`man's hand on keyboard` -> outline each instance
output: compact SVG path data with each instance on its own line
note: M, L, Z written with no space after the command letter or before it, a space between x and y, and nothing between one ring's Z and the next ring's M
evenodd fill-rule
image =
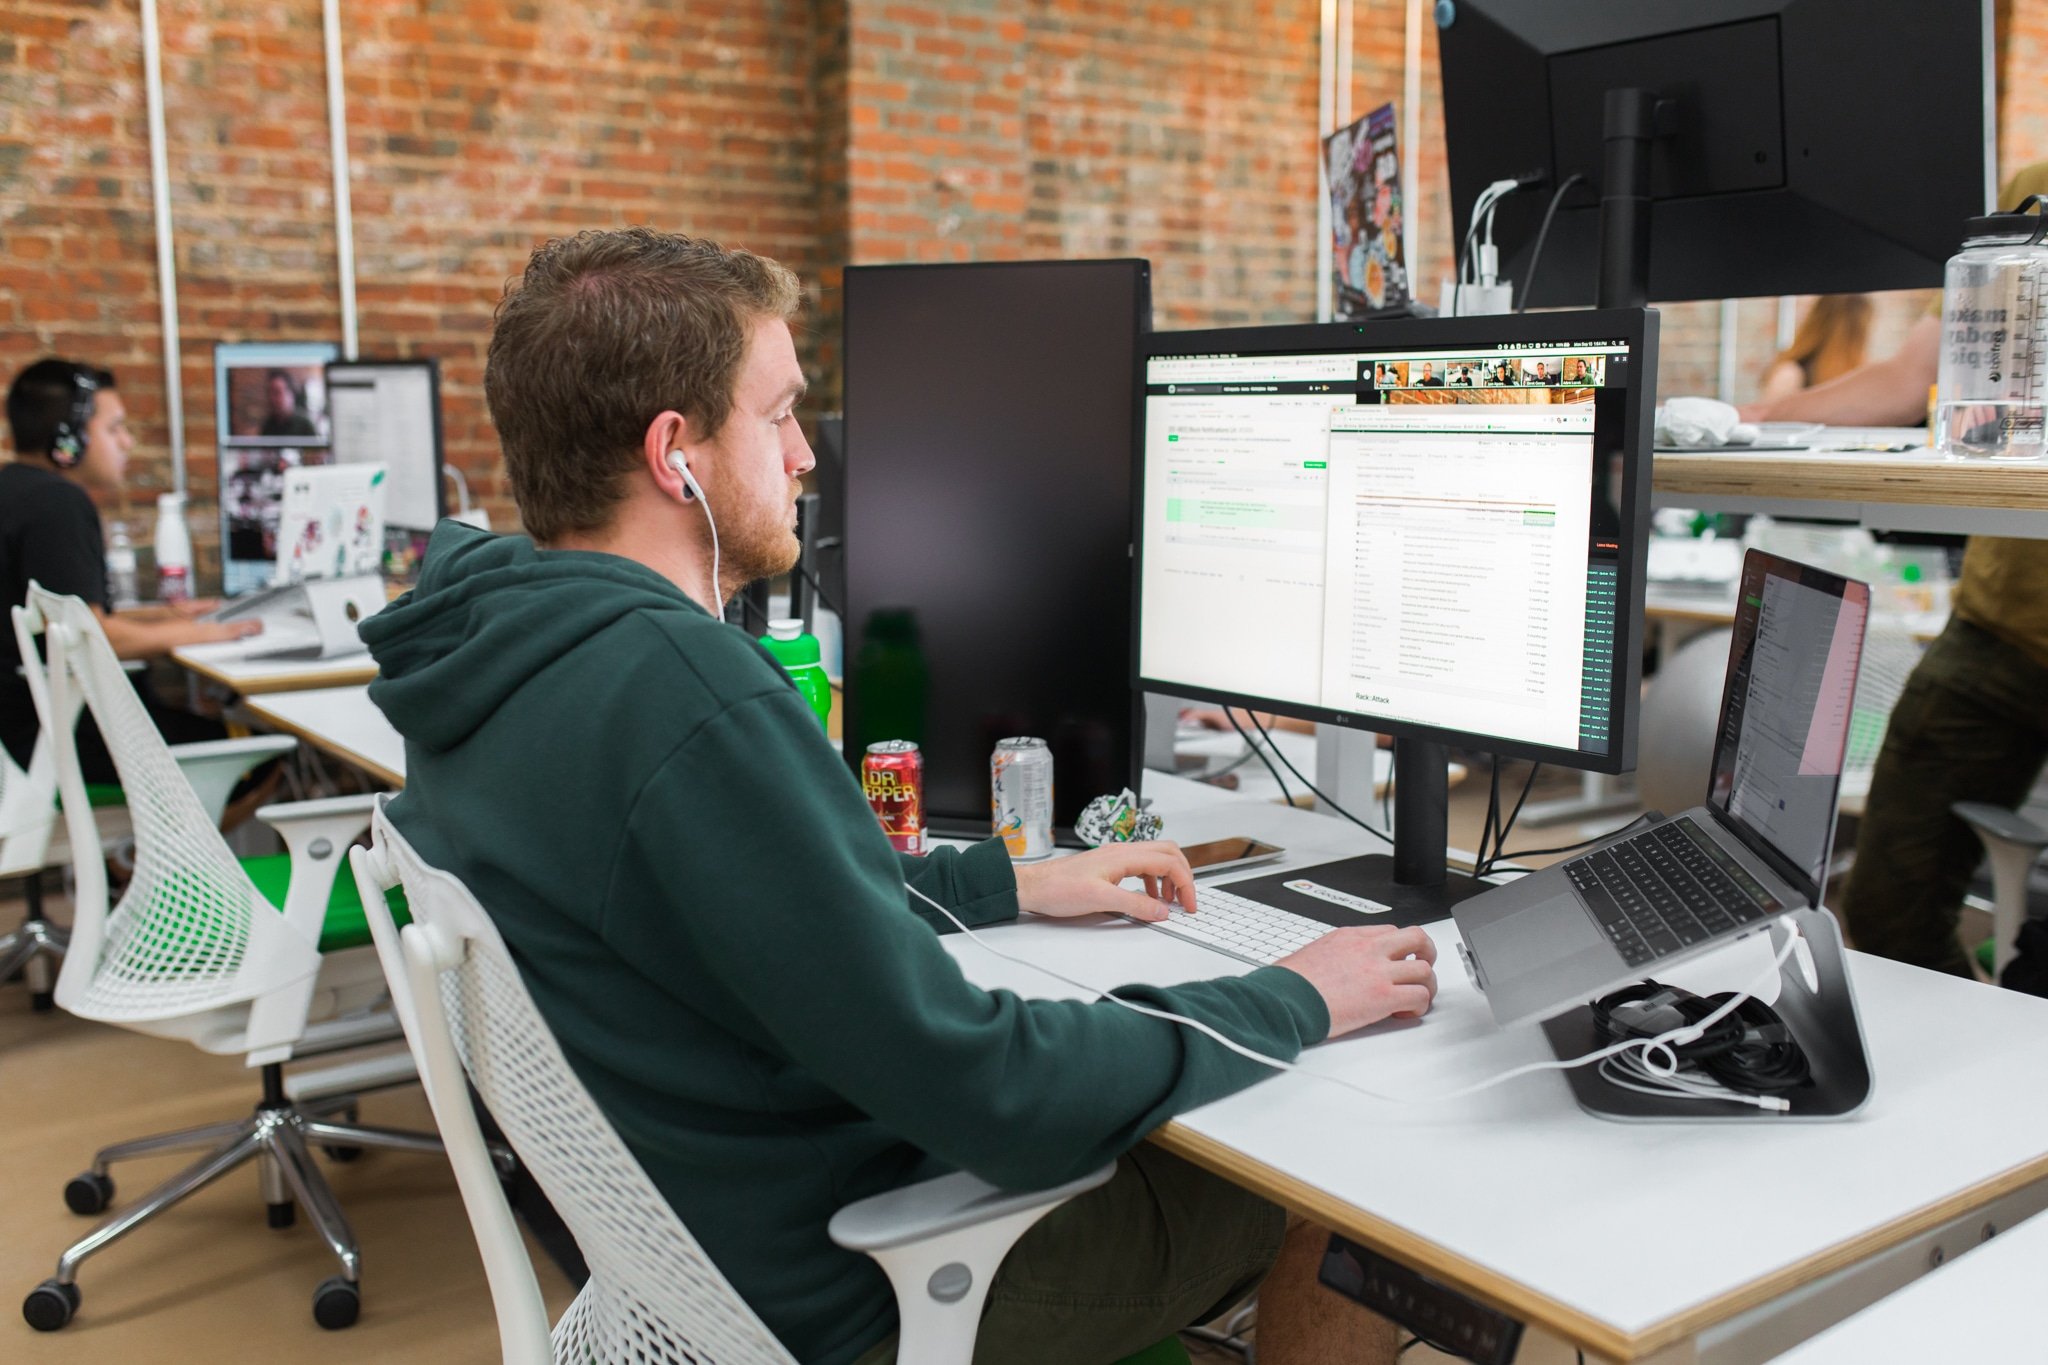
M1197 898L1191 868L1177 845L1164 841L1111 844L1083 853L1018 867L1016 873L1020 909L1046 917L1073 917L1107 913L1148 921L1166 920L1169 901L1193 912ZM1124 890L1119 884L1126 879L1142 879L1146 891Z
M1389 1018L1417 1018L1428 1010L1436 993L1435 946L1421 927L1366 926L1335 929L1275 963L1305 977L1322 995L1332 1020L1328 1036L1335 1037Z

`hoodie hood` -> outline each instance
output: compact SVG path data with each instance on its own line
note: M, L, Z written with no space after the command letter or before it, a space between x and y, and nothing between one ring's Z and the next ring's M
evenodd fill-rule
M495 535L446 519L434 530L418 586L360 625L360 633L380 671L369 689L371 698L407 740L443 752L466 740L520 687L618 618L650 608L708 614L672 583L634 560L597 552L540 550L524 535Z

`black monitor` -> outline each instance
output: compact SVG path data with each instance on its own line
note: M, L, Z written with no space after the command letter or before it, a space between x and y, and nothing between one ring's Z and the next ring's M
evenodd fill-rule
M1641 309L1154 334L1146 349L1137 490L1134 676L1138 687L1387 734L1396 739L1395 853L1290 876L1395 907L1404 923L1439 917L1478 884L1445 875L1446 748L1451 745L1610 774L1634 767L1658 319Z
M1964 220L1984 212L1995 184L1991 0L1443 0L1436 7L1453 205L1461 238L1479 192L1496 180L1540 172L1542 185L1508 196L1495 216L1502 274L1524 285L1532 307L1934 287L1961 240ZM1648 266L1640 294L1599 290L1604 214L1612 258L1634 232ZM1610 92L1641 90L1634 163L1607 140ZM1531 284L1530 255L1554 187L1576 172L1584 181L1562 200ZM1630 179L1641 197L1600 203Z
M1131 473L1137 347L1150 319L1149 267L1142 259L848 268L844 296L845 753L855 765L872 741L908 737L923 746L928 820L935 832L985 834L990 831L990 756L998 739L1025 734L1048 739L1055 758L1055 822L1069 827L1090 798L1138 783L1137 732L1129 677Z

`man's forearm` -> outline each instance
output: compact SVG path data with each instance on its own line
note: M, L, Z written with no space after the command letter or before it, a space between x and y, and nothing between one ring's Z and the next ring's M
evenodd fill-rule
M1929 316L1914 323L1897 352L1883 361L1866 365L1827 383L1744 409L1744 417L1753 421L1809 421L1841 426L1907 426L1925 420L1928 388L1936 382L1940 351L1940 321Z
M149 659L163 656L180 647L201 642L211 637L212 632L201 623L186 620L167 612L164 617L155 619L135 619L121 615L101 616L101 624L117 657L123 659Z

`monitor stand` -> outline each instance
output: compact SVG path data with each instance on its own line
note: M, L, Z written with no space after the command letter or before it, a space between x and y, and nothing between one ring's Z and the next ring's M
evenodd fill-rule
M1867 1101L1874 1085L1839 928L1826 910L1807 909L1793 913L1812 956L1819 990L1809 990L1795 953L1780 969L1780 989L1773 1006L1807 1056L1813 1083L1783 1095L1792 1107L1788 1113L1761 1110L1742 1103L1649 1096L1614 1085L1601 1077L1598 1064L1575 1068L1564 1074L1579 1107L1600 1118L1633 1122L1772 1122L1840 1119L1855 1114ZM1554 1053L1561 1061L1584 1056L1603 1047L1588 1006L1582 1006L1541 1025ZM1773 934L1773 953L1783 942Z
M1441 743L1399 737L1395 740L1394 853L1358 856L1228 884L1229 892L1337 927L1359 923L1424 924L1448 918L1454 905L1488 888L1473 878L1447 871L1448 749ZM1388 906L1390 910L1373 910L1357 902Z

